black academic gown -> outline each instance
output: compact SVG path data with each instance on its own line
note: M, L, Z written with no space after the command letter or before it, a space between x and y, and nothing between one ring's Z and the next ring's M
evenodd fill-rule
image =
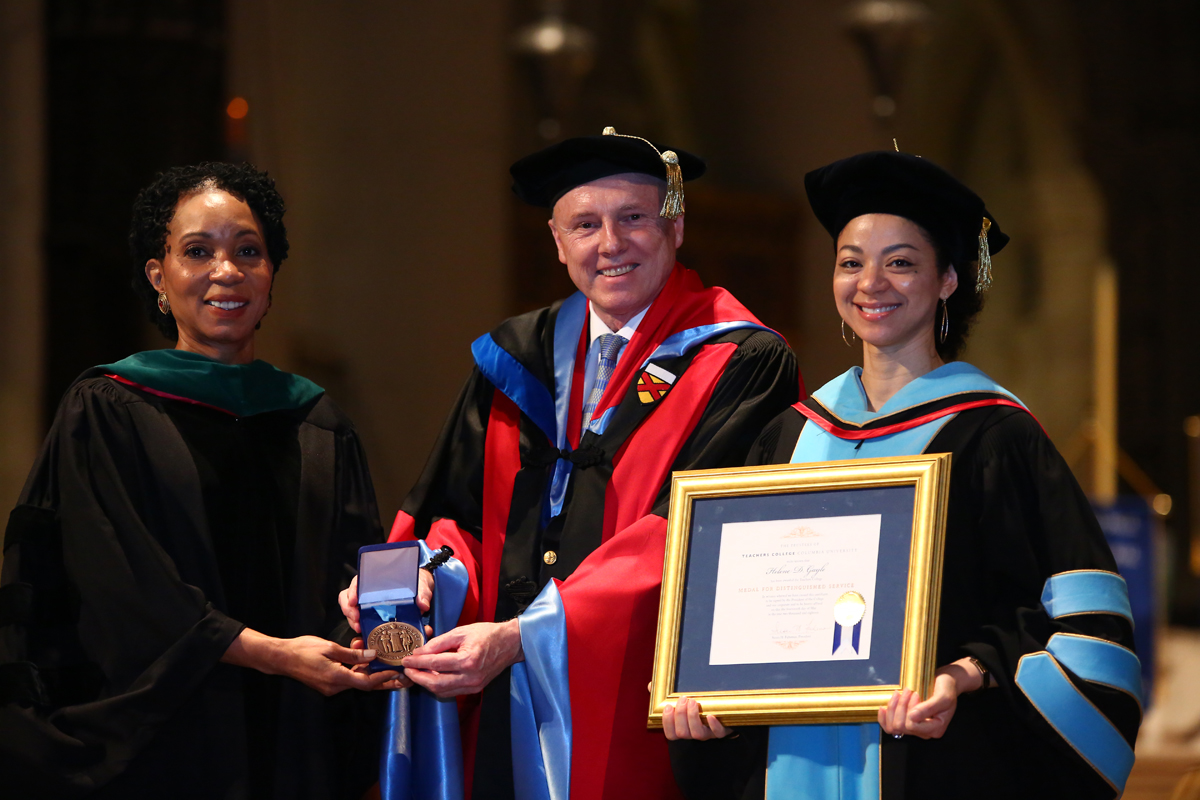
M883 800L927 800L939 798L1113 798L1114 791L1062 738L1032 706L1014 682L1020 656L1041 650L1054 631L1082 633L1133 647L1132 628L1126 619L1107 614L1081 615L1051 621L1039 604L1043 585L1051 575L1074 569L1116 570L1116 565L1087 499L1067 465L1034 418L1023 410L1000 406L961 411L931 441L925 452L953 454L936 662L940 667L968 655L979 658L995 676L998 687L960 697L953 719L941 740L882 736L881 764ZM703 742L672 742L671 755L676 778L688 799L763 798L768 728L740 728L736 738ZM747 460L750 465L789 463L806 419L793 408L778 416L762 433ZM1073 683L1098 707L1133 746L1140 719L1139 704L1123 692L1075 679Z
M158 397L90 371L69 389L6 530L0 609L0 777L5 797L356 798L376 779L381 698L348 691L329 699L293 680L220 663L221 656L245 626L279 637L315 635L348 643L351 636L335 600L353 574L358 546L383 539L364 453L352 425L324 395L300 408L238 418L218 410Z

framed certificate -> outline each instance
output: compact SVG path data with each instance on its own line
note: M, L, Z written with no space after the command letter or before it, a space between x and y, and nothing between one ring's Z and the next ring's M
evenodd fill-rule
M683 472L674 473L648 727L660 729L662 708L684 694L700 702L704 714L717 714L725 725L870 722L898 688L911 688L926 698L933 677L951 455L936 455Z

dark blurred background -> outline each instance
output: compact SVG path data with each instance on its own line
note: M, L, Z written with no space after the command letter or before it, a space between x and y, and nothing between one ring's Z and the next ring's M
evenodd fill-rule
M1191 248L1200 208L1200 5L1182 0L804 0L616 0L588 4L563 0L464 0L454 3L327 3L275 0L7 0L0 3L0 289L0 499L13 503L63 390L82 369L164 343L133 304L124 236L134 193L164 167L206 159L250 160L273 174L289 206L292 254L279 276L273 309L259 336L259 356L323 384L363 431L386 523L415 478L470 364L469 343L509 314L544 305L572 290L547 232L545 211L520 206L509 193L507 167L516 158L564 137L615 127L708 157L710 174L688 188L687 240L680 257L708 282L726 286L793 344L810 389L848 368L860 355L842 345L829 289L832 248L803 200L804 172L855 152L894 146L938 161L978 190L1014 241L995 261L996 284L965 355L1029 404L1102 509L1116 501L1145 523L1151 545L1136 555L1151 572L1157 622L1200 626L1200 371Z

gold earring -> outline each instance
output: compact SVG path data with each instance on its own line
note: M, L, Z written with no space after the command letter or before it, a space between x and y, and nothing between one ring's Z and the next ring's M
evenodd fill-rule
M944 344L947 338L949 330L948 313L948 304L946 299L941 299L942 305L942 319L940 327L939 343Z
M843 340L847 347L853 347L852 341L847 339L846 334L846 328L844 318L841 322L841 333ZM852 328L850 332L851 339L858 339Z
M160 292L158 298L157 304L161 313L165 315L169 314L171 310L171 306L168 298L165 292Z

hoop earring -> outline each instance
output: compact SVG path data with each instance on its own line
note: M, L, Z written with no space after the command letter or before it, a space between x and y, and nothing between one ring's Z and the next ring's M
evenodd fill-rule
M948 312L948 305L947 300L942 299L942 319L940 327L939 344L945 344L949 331Z
M158 297L157 304L158 308L162 314L167 315L171 312L171 306L169 300L165 292L160 292Z
M844 318L841 322L841 335L847 347L853 347L852 340L858 339L852 328L850 334L851 339L847 339L846 334L846 328Z

